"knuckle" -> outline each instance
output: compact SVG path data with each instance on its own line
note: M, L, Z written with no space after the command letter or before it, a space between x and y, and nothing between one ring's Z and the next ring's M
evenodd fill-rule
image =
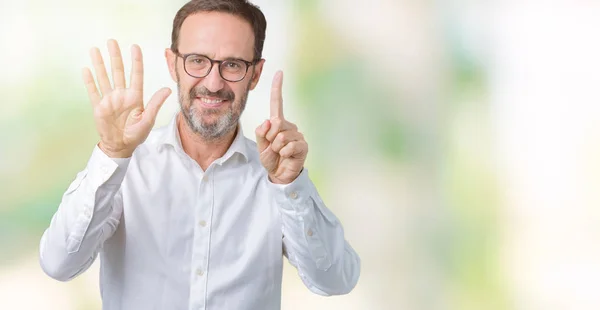
M295 144L294 142L290 142L287 146L286 150L290 152L291 153L293 153L296 148Z
M273 151L277 153L282 152L280 151L284 150L284 147L282 145L278 144L272 144Z
M280 141L281 143L285 143L286 140L287 142L287 134L285 132L281 132L277 135L276 139Z

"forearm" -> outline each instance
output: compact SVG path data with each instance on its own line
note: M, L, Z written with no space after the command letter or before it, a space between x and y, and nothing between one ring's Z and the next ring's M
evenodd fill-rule
M345 294L351 291L357 283L360 272L360 258L345 239L343 228L336 216L325 206L313 185L308 178L307 172L303 171L296 181L288 185L278 187L277 200L282 217L284 244L288 258L297 269L302 280L311 291L323 295L334 295Z
M119 165L96 148L93 153L86 168L81 172L66 191L49 227L45 232L40 243L40 263L44 271L53 278L64 281L69 280L86 270L96 258L100 244L116 230L122 210L121 195L119 189L127 168L128 160L120 160Z

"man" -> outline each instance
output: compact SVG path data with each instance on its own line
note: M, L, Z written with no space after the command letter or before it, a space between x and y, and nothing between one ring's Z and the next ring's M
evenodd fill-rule
M134 45L131 50L132 59L131 84L126 88L121 52L116 40L108 41L113 83L112 87L99 50L92 49L91 54L99 90L89 69L84 69L83 76L93 108L95 122L100 138L86 167L70 185L40 244L40 262L44 271L56 280L67 281L84 272L100 253L100 278L103 309L280 309L283 255L294 265L308 289L323 296L349 293L356 284L360 271L360 259L345 239L341 224L321 200L304 167L308 146L297 127L285 119L282 112L282 72L276 73L272 85L270 117L255 130L257 144L244 137L239 121L249 93L258 83L264 63L261 55L265 36L266 22L263 14L257 7L243 0L191 0L180 9L174 19L171 46L165 53L170 73L178 86L180 109L167 127L151 130L159 109L171 92L168 88L157 91L144 108L143 101L143 67L141 49Z

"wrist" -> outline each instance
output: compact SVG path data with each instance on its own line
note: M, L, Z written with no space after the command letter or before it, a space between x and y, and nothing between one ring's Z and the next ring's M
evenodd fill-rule
M292 176L280 177L276 177L270 174L268 174L268 179L271 183L275 184L286 185L291 183L295 181L299 176L303 170L305 168L302 168L298 173Z
M128 158L132 156L133 152L133 150L129 150L119 149L121 150L114 149L105 145L104 143L100 142L99 141L98 146L102 152L103 152L110 158Z
M270 175L268 175L268 178L271 183L276 184L287 184L291 182L286 182Z

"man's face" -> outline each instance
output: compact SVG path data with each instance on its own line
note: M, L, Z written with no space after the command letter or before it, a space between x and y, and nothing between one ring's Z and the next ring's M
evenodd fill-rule
M185 72L182 58L175 55L171 50L167 50L166 55L172 77L178 83L179 99L182 113L191 129L206 139L213 140L221 138L235 128L244 109L249 91L256 86L262 70L263 60L254 66L250 66L244 79L238 82L229 82L220 77L218 65L214 65L208 75L202 78L196 78L189 75ZM231 14L215 12L203 12L188 16L180 29L178 50L180 54L187 54L192 53L204 55L212 59L219 60L234 58L252 61L254 57L254 35L250 24L244 20Z

